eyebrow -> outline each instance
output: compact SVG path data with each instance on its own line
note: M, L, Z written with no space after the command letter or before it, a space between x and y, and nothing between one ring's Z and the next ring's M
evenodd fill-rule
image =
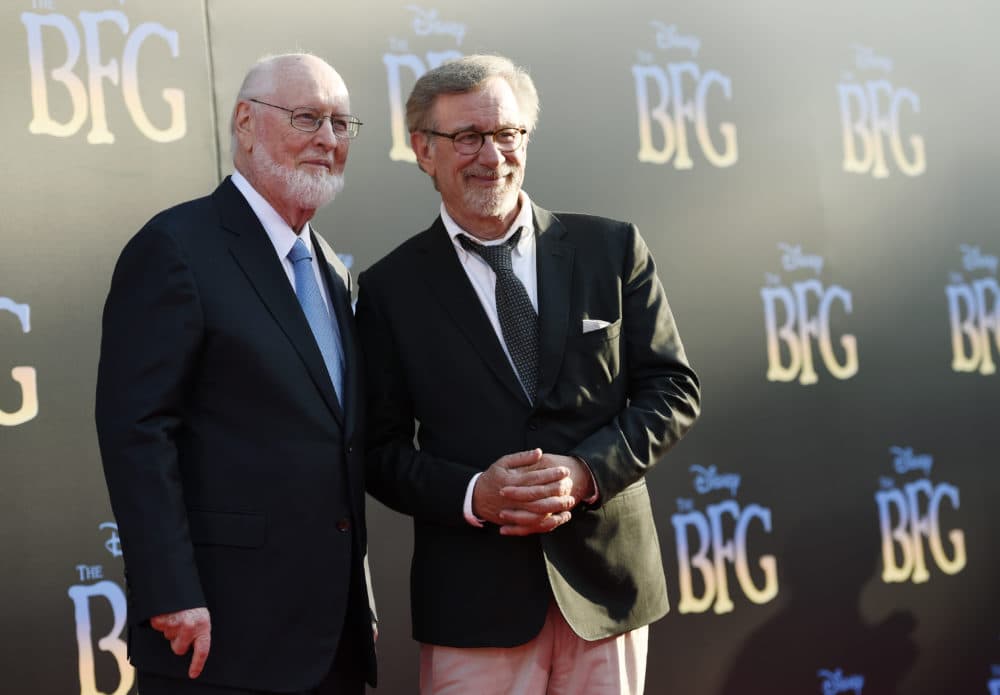
M473 131L479 133L488 132L492 132L496 130L511 129L516 129L524 127L515 124L503 123L499 123L495 128L487 130L479 130L475 125L471 124L463 125L443 132L460 133L458 132Z

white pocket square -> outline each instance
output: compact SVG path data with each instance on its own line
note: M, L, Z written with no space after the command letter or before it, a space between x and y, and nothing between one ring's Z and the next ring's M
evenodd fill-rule
M598 319L582 319L582 333L587 333L602 329L610 326L610 322Z

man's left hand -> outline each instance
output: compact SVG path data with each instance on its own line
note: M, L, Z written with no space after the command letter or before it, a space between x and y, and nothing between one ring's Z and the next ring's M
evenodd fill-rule
M209 653L211 641L211 620L209 610L205 607L199 607L156 616L150 619L150 625L156 630L162 633L166 639L170 641L172 651L179 656L187 653L192 646L194 651L188 674L191 679L197 678L201 674Z
M553 454L543 454L538 462L519 469L524 472L554 468L563 468L569 470L569 476L561 481L562 487L557 496L540 496L543 492L542 488L548 486L522 486L512 485L502 488L500 492L503 497L516 503L515 508L507 509L500 512L501 521L524 526L530 525L550 514L568 511L582 501L591 498L595 492L593 477L588 467L575 457ZM571 498L570 503L567 507L567 498Z

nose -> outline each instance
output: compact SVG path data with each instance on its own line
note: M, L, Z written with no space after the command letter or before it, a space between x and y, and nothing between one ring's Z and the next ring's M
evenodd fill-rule
M321 123L319 128L314 134L314 141L321 145L327 149L331 149L338 145L341 141L346 142L346 138L339 138L334 132L331 120L325 117Z
M495 166L505 159L504 153L500 151L496 143L492 137L485 137L483 145L478 154L479 161L484 165Z

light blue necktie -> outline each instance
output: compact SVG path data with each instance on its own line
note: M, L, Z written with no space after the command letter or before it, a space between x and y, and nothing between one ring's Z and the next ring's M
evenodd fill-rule
M343 406L343 355L339 330L336 322L328 311L314 273L311 262L312 257L303 241L300 237L295 242L288 256L293 265L296 294L321 352L339 401Z

